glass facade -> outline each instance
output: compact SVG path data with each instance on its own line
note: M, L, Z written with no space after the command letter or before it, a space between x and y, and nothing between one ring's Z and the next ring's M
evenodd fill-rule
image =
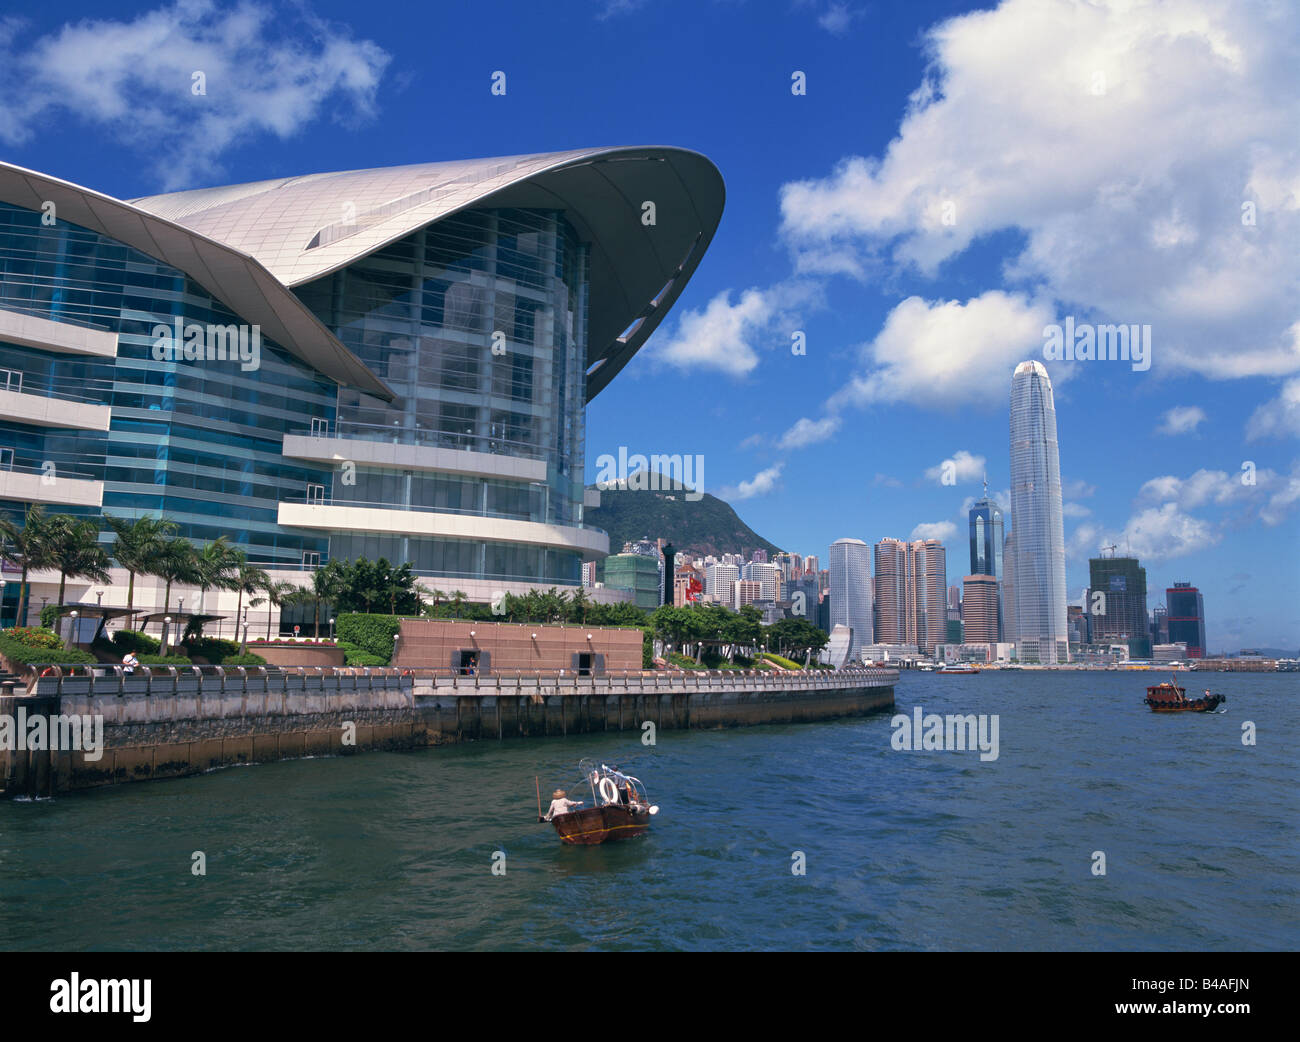
M1031 641L1038 661L1048 664L1068 660L1068 644L1062 499L1056 419L1051 381L1041 362L1021 362L1013 375L1010 409L1010 439L1012 524L1015 535L1014 590L1015 630L1017 641Z
M848 660L859 658L862 648L873 643L871 560L871 550L865 542L854 539L841 539L831 544L829 553L830 563L830 616L832 625L847 625L853 630Z
M301 300L399 396L390 403L338 385L262 337L259 367L245 371L238 360L157 360L157 326L241 326L243 320L182 272L115 240L66 222L44 223L40 212L0 203L0 309L119 335L117 358L39 350L0 339L0 389L112 407L108 432L46 427L0 419L0 468L103 481L103 512L129 517L163 514L180 524L180 534L202 543L224 535L263 567L294 568L361 556L409 562L424 575L579 584L582 553L528 544L288 528L277 524L279 503L369 506L571 526L581 525L587 342L588 250L559 210L486 209L466 211L429 226L297 291ZM312 433L531 459L545 464L545 478L532 481L361 465L345 473L331 463L285 458L283 436ZM100 515L100 507L59 507L58 512Z
M119 335L117 358L48 352L0 340L0 386L30 394L112 407L108 432L37 426L0 419L0 468L24 471L85 478L104 482L103 512L128 518L163 512L180 526L180 534L201 542L224 535L265 566L299 567L306 551L327 555L328 539L323 535L280 528L277 523L277 503L308 485L328 479L328 469L283 458L282 435L318 416L334 416L338 388L268 340L261 340L259 369L244 371L238 361L159 361L154 357L155 327L176 323L225 326L243 321L182 272L114 240L66 222L42 223L43 214L0 202L0 309ZM99 507L51 507L64 513L100 515Z
M320 495L331 504L449 513L571 526L581 525L587 335L588 251L559 210L482 209L465 211L421 230L297 291L301 300L399 396L389 403L343 387L331 433L339 438L386 441L524 458L546 463L546 480L529 482L357 466L352 484L336 478ZM378 556L411 561L417 571L461 577L579 584L581 553L534 546L446 539L337 533L330 548L336 556Z

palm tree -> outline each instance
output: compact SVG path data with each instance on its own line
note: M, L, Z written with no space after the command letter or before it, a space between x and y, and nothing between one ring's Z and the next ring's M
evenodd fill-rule
M238 568L245 559L243 552L230 544L225 536L221 536L204 546L197 556L198 570L196 581L205 600L208 590L213 588L231 590L236 588ZM201 635L202 622L192 628L195 635Z
M86 578L96 582L108 583L110 579L108 569L110 562L107 552L98 544L99 528L94 521L87 518L78 519L68 515L56 515L50 519L50 534L48 542L49 564L60 571L58 605L64 605L67 578Z
M26 619L29 571L42 569L51 566L49 543L52 533L52 527L56 522L55 517L47 515L39 503L28 507L21 526L8 517L0 518L0 558L22 571L16 621L16 625L22 625Z
M186 539L178 537L163 541L149 563L148 571L140 572L165 580L164 614L170 614L170 595L173 583L195 583L199 581L200 570L197 549Z
M133 520L115 517L105 514L104 519L118 536L112 548L112 556L123 569L127 570L129 578L127 610L133 609L134 582L137 574L148 575L151 562L157 554L166 537L173 536L179 526L174 522L159 518L143 517Z
M302 598L298 595L305 591L292 582L271 580L268 576L261 588L267 595L266 600L273 608L280 608L284 605L301 602ZM271 642L271 622L272 612L268 610L267 631L267 641Z
M319 641L320 609L323 601L332 602L337 601L344 589L343 565L334 559L313 572L311 594L314 604L313 638Z
M264 601L260 598L253 599L252 595L266 588L270 581L269 577L264 570L248 563L243 552L239 551L239 562L234 576L235 588L239 593L235 622L236 629L235 636L239 640L243 606L243 598L246 593L250 596L249 607L254 607Z

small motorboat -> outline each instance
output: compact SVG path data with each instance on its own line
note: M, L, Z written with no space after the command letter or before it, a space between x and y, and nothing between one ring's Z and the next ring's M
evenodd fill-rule
M637 778L622 772L618 768L584 759L579 766L583 781L591 789L592 805L565 813L541 815L539 789L539 821L550 820L563 843L575 845L595 845L603 842L638 837L648 831L652 817L658 813L659 807L650 803L643 783Z
M1154 712L1161 713L1184 712L1211 712L1226 701L1226 696L1206 691L1203 697L1195 699L1186 698L1185 689L1172 682L1164 682L1147 688L1147 696L1143 701Z

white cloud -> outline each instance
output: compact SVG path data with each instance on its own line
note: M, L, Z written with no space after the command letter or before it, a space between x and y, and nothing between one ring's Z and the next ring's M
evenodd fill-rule
M1086 517L1091 515L1091 510L1083 505L1071 502L1065 502L1063 505L1063 517L1068 518L1079 518Z
M776 486L784 465L779 463L761 471L751 479L740 482L737 486L725 488L720 494L720 498L728 501L749 499L759 495L763 495L773 490Z
M1081 480L1062 481L1062 493L1065 498L1088 498L1094 495L1096 491L1096 487Z
M995 490L990 493L990 497L1002 511L1004 516L1004 523L1009 529L1010 519L1011 502L1009 489ZM970 510L975 504L977 497L968 495L963 501L958 516L964 520L968 519Z
M1207 415L1201 408L1194 406L1177 406L1166 411L1163 415L1161 425L1156 429L1157 433L1167 435L1177 435L1195 431L1198 425L1207 419Z
M34 40L24 40L11 21L0 33L0 66L10 73L0 81L0 141L19 146L39 133L71 136L88 128L109 131L147 156L165 189L181 188L220 174L219 157L230 148L246 146L269 134L286 140L326 113L335 118L371 118L379 82L390 58L374 41L354 39L348 30L320 20L299 7L277 9L251 2L224 10L208 0L183 0L137 16L134 20L86 19ZM206 94L192 94L195 72L204 74Z
M1005 277L1096 321L1152 324L1154 367L1195 371L1215 378L1300 372L1294 243L1300 239L1299 151L1294 146L1300 96L1293 88L1297 10L1293 5L1185 0L1176 5L1132 0L1006 0L993 11L974 11L939 23L925 35L930 66L884 156L848 158L826 177L787 185L782 190L783 231L800 271L847 272L868 279L881 268L932 274L983 236L1011 229L1023 237L1023 251L1007 266ZM894 386L919 401L923 383L908 380Z
M781 449L789 449L800 448L826 440L832 436L840 428L840 419L836 416L828 416L816 421L803 417L787 430L778 443Z
M817 19L819 26L834 35L840 36L846 33L858 12L851 11L845 3L834 2Z
M930 405L949 406L972 402L992 404L1008 400L1013 367L1024 359L1041 355L1043 326L1052 319L1050 308L1021 296L992 290L967 301L927 301L915 296L905 299L890 312L880 333L864 350L865 368L827 403L833 411L851 405L908 400Z
M1183 509L1192 509L1209 504L1224 506L1238 501L1259 500L1263 492L1275 486L1278 476L1269 469L1258 470L1253 473L1253 484L1246 472L1232 473L1202 469L1185 478L1167 475L1151 479L1144 483L1138 494L1138 502L1173 502Z
M914 540L937 539L944 542L952 541L957 537L958 531L957 527L952 521L942 521L938 522L921 523L914 527L908 539Z
M972 481L980 481L984 478L986 469L986 457L974 455L965 450L958 450L953 456L926 470L925 478L947 484L962 483ZM949 477L948 481L944 482L945 476Z
M1093 523L1081 523L1070 536L1068 549L1071 556L1080 558L1097 556L1103 547L1114 545L1144 561L1158 562L1201 552L1216 544L1222 538L1218 526L1185 513L1173 502L1140 511L1131 517L1122 530L1117 532Z
M1284 382L1281 392L1276 399L1258 407L1247 421L1246 436L1249 441L1272 437L1283 438L1300 438L1300 378L1294 378Z
M798 313L801 308L818 306L821 288L811 283L791 281L777 284L767 289L751 288L744 291L733 304L731 290L723 291L712 298L703 311L689 310L681 314L672 333L663 339L652 337L649 347L650 356L682 369L697 371L703 369L717 370L741 378L758 366L763 343L779 341L788 347L800 325Z
M1276 490L1270 497L1267 504L1260 511L1260 518L1266 525L1275 526L1282 523L1300 500L1300 461L1293 464L1290 476L1279 476L1275 484Z

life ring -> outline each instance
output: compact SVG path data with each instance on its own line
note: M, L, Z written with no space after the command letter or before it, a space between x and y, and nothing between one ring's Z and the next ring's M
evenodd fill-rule
M608 803L618 803L618 790L616 785L612 779L608 777L603 777L597 787L600 796Z
M42 678L46 676L50 675L54 672L52 667L47 667L40 675Z

